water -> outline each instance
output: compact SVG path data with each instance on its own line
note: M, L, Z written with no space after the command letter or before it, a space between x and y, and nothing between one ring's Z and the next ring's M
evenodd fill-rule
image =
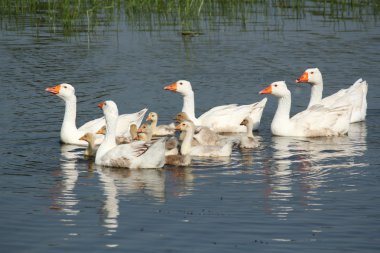
M380 148L378 68L380 61L380 28L375 18L360 22L353 20L333 20L308 14L299 20L276 14L267 17L271 22L248 23L244 32L239 24L223 24L196 37L184 38L172 27L149 31L140 31L123 23L117 23L118 31L112 25L107 32L92 35L89 44L86 36L69 38L40 31L38 37L33 29L13 31L2 29L0 38L1 126L0 131L1 173L0 244L3 252L103 252L108 251L127 252L293 252L298 251L319 252L378 252L380 248L379 164L378 153ZM229 103L251 103L263 98L257 93L273 81L286 80L293 95L293 112L302 111L308 104L310 87L296 86L293 82L306 68L314 66L319 67L324 77L326 94L330 94L362 77L369 82L367 122L353 124L349 135L345 137L304 139L300 138L272 137L269 126L278 102L270 96L258 134L260 148L250 151L234 150L231 159L195 159L189 168L168 167L155 170L134 170L99 168L83 158L83 149L74 146L60 145L58 139L65 105L60 99L44 91L46 87L65 82L75 85L78 98L78 125L101 115L96 103L106 99L115 100L121 113L134 112L145 107L160 114L159 122L168 123L181 108L182 100L179 95L164 91L163 87L179 79L191 80L195 90L197 115L213 106Z

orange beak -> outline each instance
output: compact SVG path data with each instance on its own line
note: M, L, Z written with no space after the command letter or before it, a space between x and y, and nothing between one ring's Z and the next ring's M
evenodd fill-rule
M106 103L102 102L97 105L101 110L105 104Z
M272 86L270 85L264 89L263 90L258 93L260 94L271 94L272 92Z
M78 139L80 140L84 140L85 142L86 138L84 134L83 136Z
M45 91L47 91L53 94L55 94L55 95L59 93L61 87L60 85L56 85L58 86L50 87L46 88Z
M150 114L149 114L146 120L147 121L152 121L151 116Z
M138 128L137 133L142 133L144 131L140 128Z
M105 128L101 127L103 128L101 128L95 133L98 134L104 135L105 133Z
M175 128L175 130L182 130L180 128L180 124L178 124Z
M178 84L175 83L171 84L167 86L164 87L165 90L169 90L175 92L177 91L177 85Z
M309 73L305 72L297 79L296 78L296 83L307 83L308 81L308 74Z

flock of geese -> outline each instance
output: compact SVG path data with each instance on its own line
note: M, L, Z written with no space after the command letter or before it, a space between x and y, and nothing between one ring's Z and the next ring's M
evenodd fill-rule
M214 107L200 116L195 117L194 94L190 81L180 80L163 88L183 95L183 108L175 117L176 124L164 125L158 125L158 113L150 112L146 118L147 122L142 124L146 109L130 114L119 115L117 105L110 100L99 103L98 107L102 109L104 117L93 120L78 128L76 126L76 100L75 89L71 84L63 83L45 90L65 100L65 112L60 134L61 143L87 146L84 155L95 157L95 164L105 166L129 168L160 168L167 164L182 166L188 166L191 162L191 157L196 156L217 157L230 156L233 148L237 146L243 149L251 149L260 145L252 132L259 127L261 118L267 99L252 104L244 105L231 104ZM367 107L366 95L368 90L368 86L365 80L359 79L347 89L342 89L328 97L322 98L323 84L322 75L318 68L309 68L295 82L300 83L309 83L311 87L311 97L307 109L290 118L291 100L291 94L284 81L278 81L271 84L260 92L260 94L271 94L278 98L278 106L271 125L272 135L283 136L316 137L323 136L337 136L347 134L351 123L365 120ZM175 137L175 131L181 131L179 138ZM220 133L235 133L227 136Z

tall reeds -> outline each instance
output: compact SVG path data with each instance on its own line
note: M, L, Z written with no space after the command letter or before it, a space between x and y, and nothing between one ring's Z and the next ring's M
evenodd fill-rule
M380 1L364 0L0 0L0 29L22 29L26 27L31 27L37 30L47 30L52 33L61 33L67 36L83 32L94 32L99 27L103 27L113 22L125 21L136 29L147 30L158 30L163 27L175 29L187 33L200 32L220 25L239 24L244 31L248 23L254 23L258 15L269 16L278 15L282 16L286 15L295 18L302 18L306 15L317 15L334 20L350 19L362 22L369 18L376 19L380 12Z

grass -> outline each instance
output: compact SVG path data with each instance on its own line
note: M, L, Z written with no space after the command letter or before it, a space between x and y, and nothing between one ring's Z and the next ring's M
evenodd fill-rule
M30 27L38 31L47 29L51 33L58 33L68 36L84 32L88 33L95 32L97 28L105 27L114 22L124 21L131 26L140 30L157 30L168 27L177 30L186 35L198 35L208 29L215 29L221 25L240 25L242 30L246 30L247 24L255 24L258 14L268 18L273 15L284 16L301 19L308 15L316 15L333 20L342 20L347 19L365 22L369 19L376 19L380 12L380 1L363 0L227 0L0 0L0 28L4 30L19 30Z

